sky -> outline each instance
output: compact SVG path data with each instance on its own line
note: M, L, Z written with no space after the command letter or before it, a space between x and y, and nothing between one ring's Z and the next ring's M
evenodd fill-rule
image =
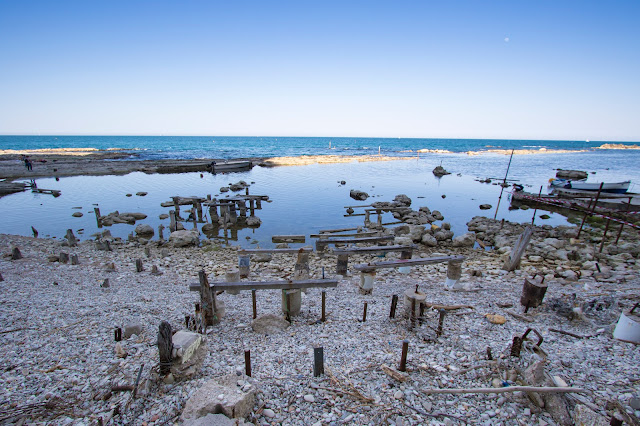
M0 0L0 134L131 135L307 136L534 139L640 141L640 1L547 1L543 0L481 1L332 1L134 1L60 1Z

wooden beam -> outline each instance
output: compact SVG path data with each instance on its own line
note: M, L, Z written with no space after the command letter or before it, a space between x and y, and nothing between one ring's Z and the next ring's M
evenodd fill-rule
M301 251L306 252L312 252L314 248L308 247L304 247L302 248L294 248L272 249L244 249L238 250L238 255L245 254L267 253L271 253L275 254L280 253L297 253Z
M273 236L272 237L272 242L276 243L281 242L300 242L304 243L306 239L306 235L275 235Z
M325 239L316 241L316 244L322 244L322 245L339 243L337 244L358 243L363 243L384 241L393 240L395 237L391 235L387 236L381 236L358 238L345 238Z
M310 238L320 238L343 237L366 237L379 235L380 231L372 231L368 232L352 233L347 233L338 235L324 234L312 234L311 233Z
M410 251L418 249L416 245L407 246L397 245L391 246L375 246L365 247L343 248L335 248L331 251L336 254L367 253L383 252L396 251Z
M340 229L322 230L317 231L322 234L327 233L331 234L332 233L337 233L351 231L355 231L359 228L355 227L357 228L344 228Z
M210 283L210 288L215 291L230 290L236 290L240 291L245 290L292 289L319 288L324 288L337 287L338 281L336 280L321 280L282 281L244 282L216 282ZM193 284L188 288L192 291L200 291L200 285L196 284Z
M453 261L451 262L460 262L464 260L464 256L457 255L455 256L446 256L427 258L421 258L413 259L376 262L356 265L354 268L360 271L365 271L375 269L408 266L413 266L431 264Z

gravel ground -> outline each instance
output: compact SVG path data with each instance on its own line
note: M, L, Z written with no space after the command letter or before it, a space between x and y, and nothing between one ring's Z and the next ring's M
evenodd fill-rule
M498 394L428 394L434 388L489 388L522 383L522 372L532 363L546 358L545 372L566 381L567 385L587 389L586 393L565 395L562 399L576 422L578 407L589 406L606 425L617 403L631 416L640 416L637 406L640 356L637 345L614 340L611 334L620 313L637 303L640 286L636 262L626 262L624 279L596 280L596 275L569 281L562 278L547 281L549 287L543 305L528 312L529 323L506 312L524 313L519 301L524 278L537 270L525 260L522 269L510 274L500 269L503 259L497 252L474 249L454 249L467 257L463 265L463 282L475 291L445 291L446 264L413 267L408 275L389 268L378 272L372 295L360 295L358 275L341 278L337 288L327 289L327 322L320 322L321 289L310 289L302 298L302 313L282 332L263 336L252 331L251 292L218 295L227 310L221 323L208 329L206 343L208 350L202 366L192 378L166 383L158 376L157 329L163 319L179 330L200 297L188 289L189 283L196 283L198 270L205 269L210 281L224 280L224 271L237 266L236 249L207 246L180 249L114 241L112 251L98 251L92 241L84 241L77 247L65 247L61 241L0 234L1 309L0 314L0 422L34 424L180 424L179 416L189 397L208 380L228 373L244 374L244 350L251 350L253 378L238 377L251 382L258 390L256 406L246 421L258 424L471 424L502 425L558 424L550 412L535 405L523 391ZM447 311L441 336L436 336L439 313L430 309L414 327L402 316L404 291L417 285L431 304L471 306ZM252 262L250 280L282 279L293 274L294 254L277 254L270 263ZM526 343L519 358L509 356L513 335L520 335L531 326L543 335L542 352L532 349L535 338ZM280 313L280 291L258 291L258 315ZM321 278L323 266L329 279L335 270L335 256L313 254L310 260L311 278ZM113 328L140 323L143 332L119 342L127 357L117 357ZM381 369L382 364L397 369L404 340L408 342L406 381L397 381ZM318 345L324 349L326 375L313 377L313 351ZM111 392L112 386L133 384L142 365L140 388L135 400L130 392ZM49 256L64 252L79 255L78 266L50 261ZM388 318L392 295L400 295L396 319ZM497 314L506 317L506 324L492 324L484 315ZM352 256L349 265L372 260L371 256ZM11 248L19 246L23 259L10 260ZM136 272L135 259L142 258L146 271ZM563 303L577 308L568 320ZM156 265L164 275L151 275L151 265ZM553 327L584 338L550 331ZM368 305L366 322L362 322L364 302ZM113 263L116 271L107 272L106 264ZM107 277L111 286L100 287Z

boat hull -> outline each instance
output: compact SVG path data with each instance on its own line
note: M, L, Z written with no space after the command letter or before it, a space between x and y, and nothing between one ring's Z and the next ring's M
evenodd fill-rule
M558 179L553 179L550 183L552 187L562 188L586 191L598 191L602 184L602 192L623 194L627 192L630 185L630 181L617 182L613 183L591 183Z

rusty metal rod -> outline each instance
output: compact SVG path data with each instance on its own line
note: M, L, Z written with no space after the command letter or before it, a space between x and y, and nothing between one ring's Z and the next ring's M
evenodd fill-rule
M257 307L256 294L256 290L252 290L251 292L252 294L252 301L253 315L253 319L256 319L257 317Z
M321 312L321 322L325 322L326 320L326 291L322 291L322 295Z
M245 374L249 377L251 377L252 373L251 372L251 363L250 350L245 350L244 352L245 366Z
M606 223L604 232L602 238L601 244L600 245L599 250L600 254L602 252L606 237L609 227L611 220L612 219L608 219Z
M392 296L391 307L389 317L391 318L395 318L396 309L398 300L398 295L394 295Z
M365 302L364 303L363 315L362 322L366 322L367 310L368 304L369 303Z
M402 346L402 351L400 363L399 367L399 371L405 372L406 370L406 365L408 349L408 344L409 344L408 340L404 340Z

